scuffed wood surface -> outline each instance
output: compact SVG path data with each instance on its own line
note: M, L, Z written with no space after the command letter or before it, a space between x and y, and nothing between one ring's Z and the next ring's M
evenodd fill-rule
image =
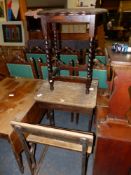
M42 80L25 79L21 78L7 78L0 82L0 124L0 135L7 136L8 136L11 134L12 130L10 123L11 120L21 121L35 103L34 96L34 95L40 86L40 85L42 82Z
M43 102L51 104L55 104L68 106L79 107L87 109L91 108L91 109L95 107L96 105L97 90L98 82L97 80L93 80L92 82L91 89L89 94L86 94L85 91L86 89L85 84L77 83L65 82L59 81L55 81L54 85L54 89L52 92L50 89L49 83L46 81L45 80L38 92L36 93L35 98L36 101Z

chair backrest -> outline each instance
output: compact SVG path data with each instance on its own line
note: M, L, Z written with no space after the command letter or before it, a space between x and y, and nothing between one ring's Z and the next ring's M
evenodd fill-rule
M30 124L19 122L11 121L11 124L14 128L17 133L22 144L24 149L27 160L28 163L32 174L33 175L37 172L38 172L38 168L41 163L42 158L43 160L43 155L45 155L46 148L48 148L48 146L52 146L56 147L70 150L74 151L78 151L82 153L82 175L85 175L86 173L86 155L88 160L88 155L92 152L94 137L92 133L90 133L84 132L84 133L76 131L71 131L63 129L54 128L47 126L42 126L38 125ZM38 144L42 144L46 145L44 148L44 152L41 154L40 159L41 160L36 161L35 154L35 152L33 150L33 143ZM31 149L30 147L31 145Z
M47 62L46 54L42 53L26 53L26 58L28 62L33 60L34 66L35 67L38 78L40 78L39 69L39 67L38 62L42 62L44 64L48 63Z
M46 54L32 53L26 53L26 56L27 60L33 59L37 62L39 59L43 62L41 63L46 63L47 62L46 59L47 61Z
M74 65L78 64L78 57L79 55L77 51L67 47L65 47L61 49L60 52L60 59L64 64L68 65L72 63L73 61Z
M102 64L105 65L107 64L107 57L105 56L100 55L96 55L95 58L96 59ZM88 64L88 63L89 58L87 54L86 57L86 62L85 60L86 64Z
M59 73L55 74L58 76L55 76L55 80L64 80L71 81L68 78L72 76L79 76L81 78L85 78L87 77L87 73L86 68L87 70L87 65L83 65L73 66L75 67L68 65L60 65L59 67L60 71L60 75ZM108 88L107 79L107 70L105 69L93 69L93 79L97 79L99 83L98 86L100 88L104 88L104 89ZM47 64L45 64L39 63L39 70L40 74L39 72L41 78L47 80L48 78L48 68ZM55 68L57 67L53 66L53 70L57 69ZM73 78L72 79L71 77L72 81L74 81Z
M40 78L47 80L48 78L48 68L47 64L44 64L40 62L38 62L39 72ZM71 70L72 66L68 65L61 65L60 67L60 71L56 73L56 75L65 76L66 77L70 75L72 75L72 68ZM56 68L55 64L53 67L53 70L57 69Z
M93 77L92 75L93 79L97 79L98 81L98 87L100 88L104 88L104 89L108 88L107 79L107 70L105 69L98 69L94 68L93 71ZM80 69L79 67L78 74L81 78L82 77L87 77L86 65L83 65L83 67L82 65Z
M33 62L29 61L31 62L25 63L8 63L6 64L10 75L12 77L17 77L32 78L37 78L36 72L34 66Z
M60 60L64 63L69 65L73 60L74 64L75 66L78 62L78 56L76 55L72 55L74 54L70 55L72 54L60 54Z
M32 142L45 144L63 148L77 151L81 151L82 141L82 140L86 140L88 144L87 153L91 153L92 151L93 141L94 137L92 133L84 132L72 131L63 129L55 128L48 126L43 126L31 124L19 122L11 121L11 124L17 132L19 136L19 134L23 134L22 135L28 134L27 138L25 138L27 141ZM74 147L70 147L70 145L73 145L74 143ZM64 141L63 142L61 145L60 141ZM51 142L48 140L52 140ZM45 139L42 139L43 138Z

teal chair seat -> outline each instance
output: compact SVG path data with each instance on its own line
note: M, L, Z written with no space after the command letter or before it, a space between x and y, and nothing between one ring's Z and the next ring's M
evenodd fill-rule
M27 53L26 55L27 61L31 61L34 60L34 64L38 77L40 77L39 72L39 67L38 63L39 59L42 63L46 64L47 60L46 54L41 54L31 53Z
M41 66L41 70L42 78L45 80L49 79L48 78L48 67L46 66Z
M104 88L104 89L108 88L107 79L107 70L93 69L93 79L98 79L98 83L99 83L98 87L100 88ZM79 71L79 76L82 77L87 77L87 72L85 71Z
M18 77L31 78L35 78L35 76L32 70L32 69L31 65L22 64L8 63L7 62L7 67L10 74L10 76L14 77Z
M107 61L106 56L95 56L95 60L96 58L99 62L100 60L100 63L106 65L107 63ZM89 58L87 54L86 56L86 64L88 64L88 63Z
M41 54L31 53L27 53L26 56L27 60L30 60L30 58L35 59L33 60L38 61L38 59L41 59L42 63L46 63L46 54Z
M41 68L42 78L46 80L48 79L48 68L45 64L44 66L41 66ZM60 70L60 75L67 76L71 75L70 74L69 70ZM53 70L57 69L55 68L57 67L53 67Z
M76 55L72 55L68 54L70 55L61 54L60 57L61 61L65 63L65 64L69 64L72 59L76 65L78 61L78 56Z

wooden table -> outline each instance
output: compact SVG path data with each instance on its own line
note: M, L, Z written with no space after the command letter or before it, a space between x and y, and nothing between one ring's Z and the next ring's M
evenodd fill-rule
M126 54L113 52L111 49L111 47L108 47L107 49L109 61L110 66L113 72L113 75L112 80L113 78L111 89L111 94L109 102L109 106L110 112L109 112L111 116L115 116L117 118L124 119L126 118L126 114L131 106L131 103L129 93L129 87L131 87L131 54Z
M80 24L86 23L87 25L86 33L89 37L88 36L89 46L88 57L89 57L87 69L86 89L86 93L89 93L89 89L91 84L93 67L95 56L95 44L96 28L103 20L103 14L108 12L107 11L106 9L98 8L77 8L79 9L73 8L75 9L61 9L43 10L39 12L38 13L41 19L42 28L43 34L45 41L45 50L47 58L47 61L49 76L50 89L54 91L54 77L56 74L56 70L53 70L53 67L52 60L55 55L56 61L56 63L57 61L59 66L60 53L61 47L61 30L59 30L60 23L61 24L75 24L82 23ZM98 18L99 20L100 18L99 22L96 22ZM51 42L49 44L49 40L50 38Z
M87 113L91 114L92 110L95 108L96 104L97 90L98 82L97 80L93 80L91 85L90 92L89 94L85 94L85 84L79 83L64 82L60 81L55 81L55 86L56 88L52 91L50 91L50 86L48 81L44 81L41 87L37 92L35 96L35 100L42 103L44 108L51 109L57 109L67 111L82 113Z
M11 145L13 152L15 156L21 172L23 172L23 165L21 161L21 156L20 154L22 150L22 147L20 142L18 138L10 124L10 121L14 120L16 121L20 121L32 123L36 122L35 123L40 121L42 115L41 115L43 111L39 109L39 105L40 104L36 103L35 104L34 95L40 86L42 82L42 80L27 79L19 78L7 78L1 81L0 82L0 132L0 137L8 140Z

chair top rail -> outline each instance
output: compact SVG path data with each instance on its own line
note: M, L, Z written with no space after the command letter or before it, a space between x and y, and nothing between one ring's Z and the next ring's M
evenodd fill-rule
M36 125L24 123L21 122L11 121L11 125L16 129L20 129L24 134L24 132L30 134L40 136L42 136L55 139L59 139L64 141L65 140L70 140L70 141L75 143L79 143L83 140L87 140L89 143L93 144L93 133L89 133L89 132L84 133L76 131L71 131L63 129L59 129L45 126Z

